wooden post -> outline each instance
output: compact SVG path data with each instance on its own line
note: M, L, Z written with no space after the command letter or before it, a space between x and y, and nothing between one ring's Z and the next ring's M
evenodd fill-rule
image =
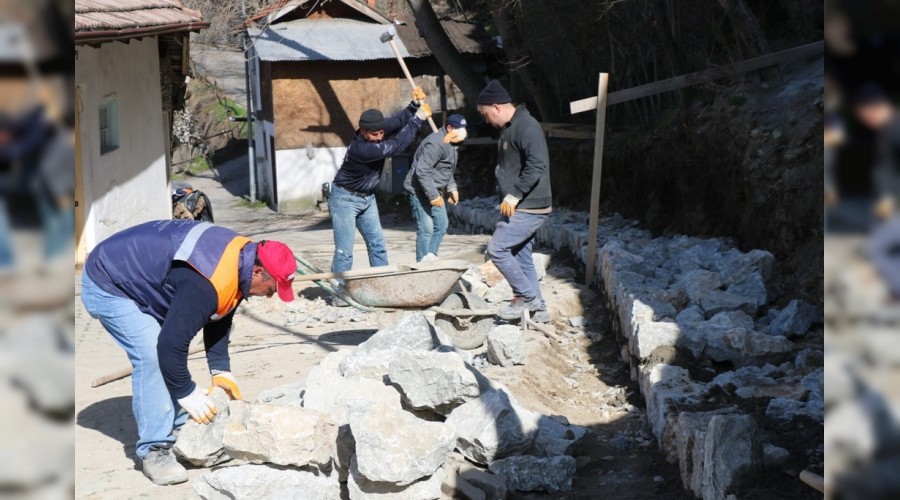
M593 281L596 261L596 244L598 224L603 152L605 119L607 103L608 73L600 73L599 78L597 100L597 111L595 131L594 154L590 207L589 230L585 279L585 284L590 287Z

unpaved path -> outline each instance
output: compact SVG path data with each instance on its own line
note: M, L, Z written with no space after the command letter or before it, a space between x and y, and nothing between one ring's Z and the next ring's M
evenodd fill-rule
M676 468L664 461L646 426L636 387L629 380L628 367L619 360L612 334L605 331L608 321L596 295L573 281L574 272L562 262L553 261L543 287L550 306L560 317L555 326L564 341L554 342L533 331L528 334L529 358L525 365L511 368L482 367L488 376L509 386L523 405L544 413L566 415L572 422L591 428L581 451L580 467L573 492L555 498L595 498L601 490L608 498L683 498ZM130 409L130 377L92 390L90 380L128 365L126 357L97 322L88 317L79 301L76 306L76 498L136 498L141 497L196 498L189 483L162 488L145 479L136 464L134 455L135 425ZM361 343L376 330L397 320L395 313L360 314L353 323L343 317L334 323L296 321L315 303L319 309L337 310L326 305L307 301L322 295L313 285L301 292L301 299L287 306L276 300L252 299L236 317L231 346L232 364L246 399L251 399L264 389L299 380L329 352ZM189 182L211 198L217 223L257 239L280 239L324 269L329 269L333 247L330 221L324 213L277 214L266 208L248 208L239 197L246 192L245 159L239 158ZM382 216L391 263L400 264L414 262L414 227L409 217L399 212ZM442 244L442 256L464 258L476 264L483 263L483 252L489 236L450 233ZM208 383L207 369L203 355L193 355L188 365L198 383ZM567 327L563 318L585 315L586 328ZM356 267L365 267L365 247L357 236ZM207 471L199 467L188 470L192 479ZM520 495L512 498L546 498L546 495Z

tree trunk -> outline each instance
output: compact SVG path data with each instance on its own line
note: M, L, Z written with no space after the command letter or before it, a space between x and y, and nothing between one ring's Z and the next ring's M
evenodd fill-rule
M425 0L408 0L409 5L414 14L419 31L424 38L429 48L445 71L462 91L469 103L474 106L478 96L484 85L484 79L474 71L462 55L458 52L445 32L429 2Z
M758 20L749 8L745 0L717 0L721 5L738 31L742 40L749 46L756 56L771 53L771 49L760 27Z
M560 122L559 104L553 98L552 88L541 70L533 65L525 44L516 26L515 15L508 10L515 7L515 3L504 0L489 0L488 5L497 28L503 40L503 46L510 65L516 65L511 70L511 74L519 79L525 86L528 93L528 98L535 103L537 110L529 110L537 113L541 121L550 122Z

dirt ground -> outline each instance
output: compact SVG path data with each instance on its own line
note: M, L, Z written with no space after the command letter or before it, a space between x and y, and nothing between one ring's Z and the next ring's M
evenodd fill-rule
M552 262L543 289L552 310L567 316L585 316L585 331L572 328L559 319L554 325L563 342L552 341L533 331L528 334L528 363L512 368L484 367L486 375L509 386L523 406L548 414L559 414L591 429L582 446L574 490L553 498L596 498L598 490L612 498L683 498L677 467L666 463L647 427L637 388L628 378L628 366L619 359L613 335L604 331L608 322L600 298L573 281L574 273L561 257ZM98 322L90 318L76 300L76 498L138 498L142 497L195 498L190 483L162 488L154 485L142 475L135 459L136 428L131 412L130 377L91 389L93 379L128 366L125 356ZM327 353L359 344L381 327L395 322L397 313L367 313L357 322L346 321L309 327L285 320L294 310L275 299L254 299L246 302L242 313L237 315L231 342L232 365L247 400L268 388L302 379ZM327 214L316 212L276 214L265 208L247 208L237 196L247 191L241 180L244 168L240 158L202 176L189 179L193 186L204 191L211 198L217 223L257 239L280 239L324 269L329 268L333 248L331 228ZM392 207L382 216L391 263L401 264L414 262L414 226L403 207ZM450 233L442 244L442 257L463 258L480 265L489 236ZM202 353L190 357L189 367L197 382L207 383L207 368ZM354 252L357 268L366 266L363 242L358 236ZM314 285L301 291L301 297L313 298L322 295ZM191 480L206 472L204 468L188 468ZM512 498L548 498L548 495L532 494ZM80 292L80 273L76 275L76 292Z

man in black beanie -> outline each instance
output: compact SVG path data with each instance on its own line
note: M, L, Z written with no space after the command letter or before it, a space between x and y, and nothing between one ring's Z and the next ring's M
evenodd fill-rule
M418 105L426 96L420 87L413 89L412 102L403 110L386 119L378 109L368 109L362 113L359 120L359 127L351 141L340 168L333 181L331 194L328 203L333 225L335 249L331 268L331 272L344 272L352 269L353 259L352 254L356 228L360 230L367 247L369 263L372 267L388 265L384 237L374 193L384 166L386 158L404 150L411 144L423 122L432 114L427 104Z
M497 166L495 171L502 200L500 207L501 215L487 249L488 256L508 281L515 295L509 306L497 313L501 319L510 320L520 319L524 309L530 311L534 321L547 323L551 319L542 296L532 256L532 248L536 233L551 211L552 202L548 148L542 128L523 105L515 106L509 94L497 80L492 80L477 97L478 110L487 123L502 130L499 141Z

